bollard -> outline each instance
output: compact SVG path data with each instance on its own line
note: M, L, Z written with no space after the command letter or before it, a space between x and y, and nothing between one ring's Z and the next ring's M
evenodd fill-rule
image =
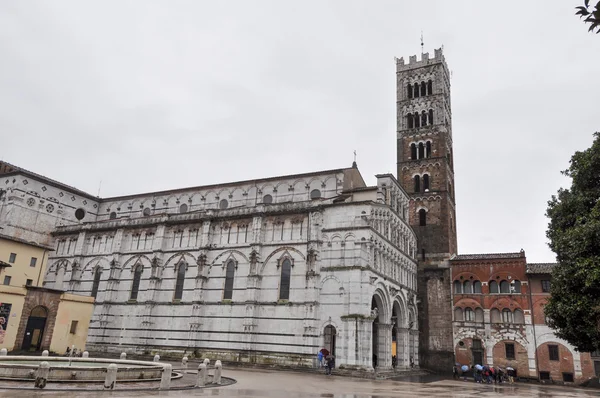
M158 362L160 361L160 357L157 353L154 357L153 362Z
M0 348L0 356L7 356L8 351L7 350L6 348L2 348L1 350Z
M82 355L82 358L89 358L89 353L88 351L84 351Z
M111 364L107 367L107 371L105 380L104 385L104 389L108 389L112 390L115 388L117 377L117 370L118 368L116 364Z
M163 368L159 390L168 390L170 389L172 370L172 365L170 364L165 364Z
M221 384L222 364L220 360L217 360L215 363L215 367L213 379L213 383L219 385Z
M201 363L198 367L198 375L197 380L196 387L203 387L206 385L207 381L207 376L208 372L207 371L207 367L205 363Z
M126 360L127 354L124 352L123 351L120 355L120 359L122 360Z
M185 355L182 359L181 367L184 369L187 369L188 365L188 357L186 356Z
M43 361L39 365L35 381L35 387L42 389L46 386L49 375L50 367L48 362L47 361Z
M44 350L42 353L42 357L47 357L49 356L49 352L48 350Z

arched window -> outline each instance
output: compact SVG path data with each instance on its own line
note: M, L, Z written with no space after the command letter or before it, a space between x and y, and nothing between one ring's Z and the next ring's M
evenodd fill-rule
M508 309L503 309L502 312L502 322L505 323L512 324L513 322L513 313Z
M411 149L411 159L415 160L416 158L417 160L417 147L415 143L412 143L410 147Z
M428 95L432 95L433 93L432 80L429 80L427 84L427 93Z
M428 174L424 174L423 177L423 191L426 192L430 189L430 178Z
M475 322L484 322L484 313L482 308L480 307L479 307L475 309Z
M411 84L409 83L407 86L407 95L409 99L412 98L413 98L413 88Z
M226 273L224 289L223 298L225 300L231 300L233 291L234 282L235 268L235 264L233 260L230 260L227 264L226 269Z
M414 97L417 98L419 97L419 85L418 83L414 83Z
M434 122L433 109L430 109L428 113L429 113L429 123L430 125L434 124Z
M472 292L472 285L470 281L468 280L463 282L463 292L466 294L471 294Z
M425 156L425 147L423 143L421 141L418 145L418 151L419 159L423 159Z
M178 264L177 274L175 288L174 296L174 300L181 300L182 298L184 286L186 268L186 264L182 262Z
M427 141L426 144L425 148L425 152L426 158L430 158L431 156L432 149L431 145L431 141Z
M414 115L414 126L415 128L419 128L420 126L420 116L418 112L415 112Z
M464 319L463 315L463 311L461 308L457 307L454 311L454 320L457 321L463 321Z
M510 288L509 284L506 280L502 280L500 283L500 293L510 293Z
M502 321L500 312L498 309L494 308L495 309L491 309L490 314L490 319L491 323L501 323L501 321Z
M143 269L143 265L139 264L135 267L133 274L133 278L131 290L130 295L130 300L137 300L138 296L140 283Z
M512 293L521 293L521 282L518 280L513 280L512 285L512 289L511 287Z
M425 209L421 209L420 211L419 209L419 225L422 226L426 226L426 221L427 213Z
M427 94L427 89L426 84L423 80L423 82L421 82L421 96L426 96Z
M413 114L409 113L406 117L407 117L407 128L411 129L414 128Z
M465 321L469 321L471 322L475 320L475 316L474 312L471 308L467 307L466 309L465 307L464 315Z
M188 209L188 205L184 203L185 204L181 204L179 210L180 213L187 213Z
M291 263L289 259L286 259L282 262L281 269L280 287L279 294L279 300L289 300L290 287L291 271Z
M310 192L310 198L313 199L317 199L321 198L321 191L319 189L315 189Z
M101 276L102 270L100 267L97 267L94 273L94 277L92 287L91 293L91 297L97 298L97 295Z
M482 285L480 281L476 280L473 283L473 293L477 294L481 294L482 292Z
M498 285L496 281L490 281L489 284L489 290L490 294L495 294L499 293L499 290Z
M429 123L427 123L427 119L428 117L426 112L424 111L422 111L421 116L421 126L425 126Z
M421 176L418 175L414 176L414 192L420 192L420 177Z
M454 288L454 293L457 294L461 294L462 292L462 285L460 281L457 280L453 282Z
M524 324L525 322L524 317L524 313L520 309L516 309L514 312L513 319L515 324Z

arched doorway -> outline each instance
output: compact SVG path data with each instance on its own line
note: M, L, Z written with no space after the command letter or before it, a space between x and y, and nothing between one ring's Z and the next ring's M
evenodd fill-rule
M22 350L39 351L41 348L46 321L48 313L46 309L42 306L38 306L33 308L29 316L22 345Z
M324 340L323 347L329 351L329 353L335 357L336 335L336 328L332 325L327 325L324 330Z

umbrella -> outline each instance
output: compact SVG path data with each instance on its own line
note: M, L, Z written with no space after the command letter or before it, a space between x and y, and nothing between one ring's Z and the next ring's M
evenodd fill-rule
M506 370L511 370L511 371L515 369L511 367L506 367Z
M466 365L462 365L461 369L463 372L467 372L469 369L470 368Z
M328 354L329 356L329 351L325 348L321 349L320 351L323 355L325 358Z
M475 368L480 371L484 368L480 365L478 364L477 364L476 363Z

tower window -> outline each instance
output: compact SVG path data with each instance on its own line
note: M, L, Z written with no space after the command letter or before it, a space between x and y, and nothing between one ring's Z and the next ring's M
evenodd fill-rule
M414 97L417 98L419 97L419 85L418 83L414 83Z
M422 226L426 226L426 219L427 213L425 209L421 209L420 211L419 209L419 225Z
M414 192L420 192L420 176L416 175L415 177L414 175Z
M426 257L426 253L425 249L422 249L421 251L422 261L425 261Z
M414 126L415 128L419 128L420 126L420 117L418 112L415 112L414 117Z
M423 189L426 193L430 188L430 179L428 174L424 174L423 177Z
M290 289L291 269L291 263L289 259L285 259L282 264L281 269L280 285L279 298L281 300L289 300Z
M410 147L411 149L411 159L415 160L416 158L417 160L417 148L415 143L412 143Z
M429 80L427 84L427 93L428 95L432 95L433 94L432 81L433 80Z
M143 268L141 264L140 264L135 267L134 272L134 276L133 278L132 285L130 293L130 300L137 300L138 296L140 283L142 274Z
M421 82L421 96L426 96L427 94L427 89L426 84L425 82Z
M431 141L427 141L425 147L425 156L426 158L430 158L431 156L432 149L431 145Z
M407 116L407 128L411 129L414 128L414 122L413 115L409 113Z
M413 98L413 92L412 85L409 83L407 86L407 94L409 99Z
M94 273L94 275L91 293L91 297L97 298L97 295L101 276L102 270L100 267L97 267Z
M421 124L422 126L426 126L427 124L427 113L424 111L422 111L421 118Z
M185 262L180 262L178 265L176 280L175 286L174 299L175 300L180 300L182 299L185 280L186 266Z
M231 259L227 264L226 269L226 273L224 289L223 298L225 300L231 300L233 291L234 282L235 268L235 264Z
M418 158L421 159L425 158L425 147L423 143L419 143L418 148Z
M430 109L429 112L429 125L434 124L433 115L433 109Z

